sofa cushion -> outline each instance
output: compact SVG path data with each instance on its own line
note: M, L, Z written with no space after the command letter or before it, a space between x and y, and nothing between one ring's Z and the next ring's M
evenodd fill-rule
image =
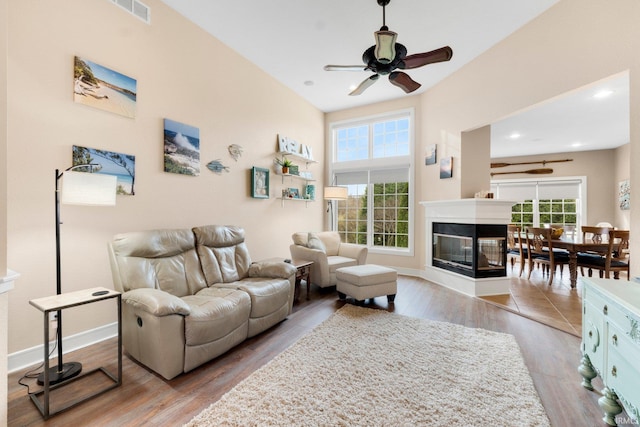
M284 279L247 278L241 281L230 283L224 283L215 285L214 287L238 289L245 292L250 296L251 302L251 309L250 318L258 318L266 316L278 310L284 305L288 304L291 287L289 280Z
M110 244L112 269L114 280L117 290L124 292L134 289L143 288L150 288L159 289L179 297L194 294L206 286L195 246L195 240L191 230L152 230L148 231L124 233L116 235Z
M292 235L292 237L293 243L300 246L307 246L308 234L307 232L297 232Z
M311 249L316 249L326 253L326 248L324 244L316 234L312 232L308 233L308 239L307 246Z
M231 289L217 288L205 288L196 295L183 297L184 302L190 306L191 314L185 317L185 335L186 345L195 346L208 343L224 337L248 321L251 305L250 299L247 293Z
M357 261L351 258L344 257L340 256L331 256L326 258L328 263L330 273L335 273L336 270L343 267L348 267L357 265Z
M207 286L211 286L217 283L227 283L241 280L247 276L251 261L248 250L244 242L245 234L242 228L234 226L223 226L211 225L193 228L197 251L200 259Z
M321 239L324 244L326 249L325 251L328 256L333 256L338 255L339 249L341 242L340 236L338 232L330 231L322 232L318 233L318 237Z

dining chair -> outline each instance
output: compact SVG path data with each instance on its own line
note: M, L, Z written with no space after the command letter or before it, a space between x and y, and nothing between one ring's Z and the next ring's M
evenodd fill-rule
M630 272L629 263L630 265L629 240L629 230L617 230L613 229L608 231L608 247L606 252L603 256L582 257L583 264L581 266L589 268L590 276L592 269L599 270L599 277L610 278L612 271L615 279L619 279L619 275L620 271L626 271L627 275L627 280L629 280ZM580 263L580 257L578 262Z
M588 277L592 277L592 265L604 265L604 259L606 255L606 251L599 252L595 251L589 251L587 252L579 252L577 255L577 264L580 268L582 276L584 276L584 268L588 268ZM606 242L609 237L609 231L613 229L613 227L597 225L599 226L581 226L582 234L582 238L583 242L592 241L595 243L599 243ZM601 278L602 276L602 269L601 271Z
M562 276L562 267L569 262L569 255L567 251L559 249L554 249L551 237L552 229L548 228L529 227L526 231L526 239L529 256L529 271L528 278L529 280L535 263L543 266L543 274L547 271L549 278L548 285L552 284L557 266L561 267L560 272Z
M511 265L512 271L516 261L518 261L520 265L519 277L522 276L525 266L528 252L525 246L523 248L521 227L515 224L508 224L507 229L507 256Z

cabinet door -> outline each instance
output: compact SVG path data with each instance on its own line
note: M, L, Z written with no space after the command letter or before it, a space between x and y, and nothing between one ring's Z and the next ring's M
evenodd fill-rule
M604 367L604 341L605 337L603 313L601 308L590 303L590 301L584 301L583 334L584 354L588 356L592 364L598 373L602 375Z

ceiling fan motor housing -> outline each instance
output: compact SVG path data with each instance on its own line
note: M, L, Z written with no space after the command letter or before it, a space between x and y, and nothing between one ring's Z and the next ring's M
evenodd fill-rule
M386 75L397 68L404 68L401 64L407 53L407 50L405 46L399 43L395 43L395 56L392 62L387 63L379 62L375 56L376 45L372 46L363 53L362 60L366 64L368 69L381 75Z

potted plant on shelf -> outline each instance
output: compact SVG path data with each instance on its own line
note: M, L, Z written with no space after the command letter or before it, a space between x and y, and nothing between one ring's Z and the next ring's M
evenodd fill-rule
M275 161L281 168L283 174L287 174L289 173L289 169L293 164L291 160L283 156L281 159L276 158Z

